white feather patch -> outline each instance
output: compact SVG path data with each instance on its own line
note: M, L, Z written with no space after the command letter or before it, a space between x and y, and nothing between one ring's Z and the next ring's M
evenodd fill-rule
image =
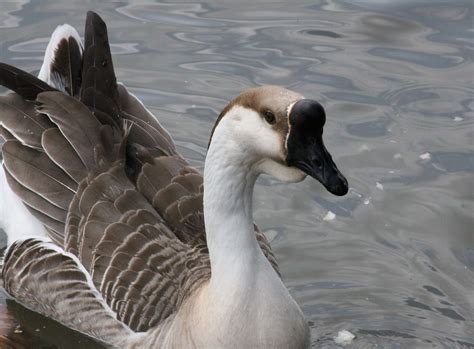
M53 33L46 49L43 64L39 73L38 78L44 81L50 85L57 88L59 87L52 84L51 73L51 65L53 62L55 52L59 44L63 38L67 38L71 37L75 39L79 45L79 46L82 53L83 47L82 42L78 33L75 28L74 28L68 24L64 24L57 27Z
M7 244L10 245L15 241L27 237L47 237L47 232L40 222L30 214L22 202L10 188L7 182L4 171L3 166L0 166L0 226L7 234Z

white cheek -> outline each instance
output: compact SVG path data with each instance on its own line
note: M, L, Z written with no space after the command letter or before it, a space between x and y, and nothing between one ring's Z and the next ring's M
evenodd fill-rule
M255 142L258 142L258 146L256 148L261 156L266 156L266 157L283 159L282 141L278 133L273 130L266 125L262 126L255 135Z
M265 122L259 114L253 110L239 106L233 108L225 118L232 122L235 140L241 145L251 154L261 157L266 157L283 159L284 155L283 153L281 136Z
M233 140L238 146L241 152L244 152L248 158L255 158L254 169L259 173L265 173L279 180L287 182L298 182L303 180L306 176L302 171L294 167L289 167L284 164L285 158L285 153L283 147L283 136L269 126L258 113L253 110L239 106L234 106L222 120L218 132L226 130L230 133L226 136L228 141Z
M279 180L284 182L288 182L292 183L299 182L305 179L306 174L300 170L294 167L289 167L270 159L266 159L258 163L257 167L258 171L269 175Z

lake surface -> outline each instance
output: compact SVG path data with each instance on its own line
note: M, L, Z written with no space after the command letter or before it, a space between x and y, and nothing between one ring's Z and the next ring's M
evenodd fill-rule
M326 143L340 169L347 176L351 188L349 194L341 198L331 196L314 180L288 185L266 178L261 179L256 189L255 221L272 239L284 281L311 323L313 348L338 348L333 339L339 330L347 329L357 336L349 348L474 348L474 126L473 1L346 0L276 3L267 1L249 2L156 3L152 1L93 2L16 0L0 2L0 60L37 73L50 35L56 26L66 22L75 26L82 36L86 10L95 9L107 21L117 75L155 114L173 136L180 150L192 164L202 170L210 130L217 116L230 99L246 88L267 84L282 85L321 102L327 110ZM89 340L15 304L0 290L0 310L8 302L8 309L21 323L21 334L35 342L27 348L101 348Z

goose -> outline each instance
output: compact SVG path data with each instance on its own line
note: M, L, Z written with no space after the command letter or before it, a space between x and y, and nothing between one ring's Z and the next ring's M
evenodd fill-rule
M10 243L5 256L2 274L5 289L17 302L30 309L97 340L119 348L309 348L310 331L302 311L282 282L274 255L265 236L253 222L252 195L257 176L266 174L285 182L298 182L309 176L320 182L330 193L340 196L348 192L348 184L323 143L324 108L317 102L278 86L260 86L243 91L223 109L212 130L202 175L178 153L170 135L136 97L116 80L105 23L95 12L87 12L84 45L75 29L68 25L59 26L51 37L38 78L8 64L0 64L0 84L13 91L0 97L0 121L3 144L3 179L11 192L24 205L26 218L40 223L28 225L34 230ZM8 233L22 226L22 222L11 224Z

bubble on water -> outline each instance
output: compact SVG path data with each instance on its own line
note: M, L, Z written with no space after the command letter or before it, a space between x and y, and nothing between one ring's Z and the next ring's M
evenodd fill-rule
M331 221L335 219L336 215L336 214L330 211L329 210L325 216L324 216L323 220L326 221Z
M365 144L361 145L359 148L359 152L361 152L368 151L369 149L369 147Z
M422 154L419 157L420 159L425 160L430 160L431 158L431 154L428 152L426 152Z

